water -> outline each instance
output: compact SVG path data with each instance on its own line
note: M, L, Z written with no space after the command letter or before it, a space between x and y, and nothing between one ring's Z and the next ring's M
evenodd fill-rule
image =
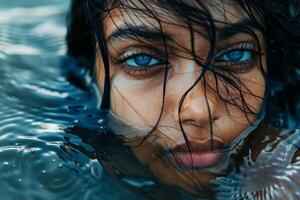
M122 187L103 174L100 164L94 159L77 149L84 149L88 152L92 151L90 147L82 142L78 137L65 133L65 129L79 123L80 115L87 115L96 105L95 98L89 93L72 86L61 71L64 66L62 62L66 50L64 38L66 33L65 22L66 12L68 8L69 0L46 0L41 1L31 0L22 1L16 0L10 1L0 0L0 99L0 192L1 200L54 199L88 200L101 199L109 200L124 199L141 199Z
M125 200L143 199L121 185L105 174L95 156L96 152L92 145L98 141L92 139L98 134L93 131L99 128L103 122L99 120L99 114L94 110L98 105L97 96L92 91L85 88L80 84L72 84L77 75L82 76L86 71L80 71L75 74L69 74L71 60L65 57L66 50L64 38L66 33L65 19L69 1L65 0L45 0L41 1L31 0L0 0L0 126L0 188L1 200L35 199L50 200L56 199L85 200L116 200L120 199ZM260 142L265 145L262 149L255 163L250 159L251 155L245 153L244 162L238 171L232 170L227 177L218 177L214 182L215 187L216 199L300 199L300 163L296 160L291 164L292 159L300 144L299 129L292 131L287 131L276 136L275 140L267 133L262 137L249 139L249 146L254 142ZM174 198L194 199L195 198L169 188L156 187L157 181L149 178L143 179L138 176L128 176L121 170L115 172L119 181L137 190L162 192L163 189ZM113 150L121 163L129 162L125 150L117 148ZM300 126L295 119L290 118L288 126L294 128ZM102 159L111 160L110 155L101 152ZM132 173L140 171L147 175L145 169L134 168ZM276 119L279 124L283 123L280 116Z

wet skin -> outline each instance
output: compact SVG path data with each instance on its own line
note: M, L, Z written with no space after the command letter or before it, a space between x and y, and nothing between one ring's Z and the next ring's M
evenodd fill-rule
M238 6L227 4L226 9L231 11L224 16L223 9L217 9L208 5L214 19L224 23L215 23L220 31L217 36L217 44L213 64L219 72L229 71L235 76L234 80L240 86L239 90L229 86L229 91L225 81L215 77L213 71L207 71L201 81L197 82L184 99L179 112L179 106L183 96L191 87L199 77L203 69L190 54L192 47L191 42L191 35L186 23L182 22L177 16L155 6L156 17L162 20L160 25L154 18L137 11L133 13L120 8L113 9L104 20L105 33L109 50L111 89L111 108L114 114L138 130L134 133L124 134L124 144L128 146L142 165L148 166L154 175L162 182L179 187L194 194L198 187L207 183L221 172L209 171L225 164L226 153L222 152L223 147L232 143L255 121L261 108L265 91L265 80L261 70L266 68L265 55L255 53L259 45L264 49L264 39L261 33L257 32L259 43L250 35L239 31L229 36L221 32L226 28L248 21L248 17ZM203 28L194 24L194 45L195 52L199 59L206 60L211 46ZM100 53L97 54L96 71L99 90L101 94L104 87L104 69ZM128 25L145 32L138 40L128 36L129 34ZM241 93L244 100L249 109L254 114L247 114L242 110ZM168 49L167 54L163 41L157 28L161 27L164 33ZM168 57L168 72L165 76L166 57ZM211 130L213 130L213 141L214 151L211 145ZM163 102L163 90L166 77L165 97ZM180 120L186 134L184 135L180 126ZM149 132L154 126L155 130L148 136ZM190 150L186 144L187 139L190 143ZM234 100L238 106L229 104Z

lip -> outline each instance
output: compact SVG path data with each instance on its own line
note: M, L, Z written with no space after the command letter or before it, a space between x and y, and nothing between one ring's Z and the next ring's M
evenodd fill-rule
M182 168L187 169L201 169L211 167L217 165L224 156L224 151L221 150L224 148L225 144L217 140L208 140L206 141L190 141L190 152L188 147L186 143L179 145L178 145L174 148L169 150L167 154L167 158L173 162L174 164L178 165ZM212 142L213 144L213 149L212 146Z

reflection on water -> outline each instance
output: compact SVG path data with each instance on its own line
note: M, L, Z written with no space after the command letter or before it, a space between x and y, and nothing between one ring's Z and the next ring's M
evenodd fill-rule
M0 0L0 105L0 189L1 199L83 199L87 200L100 199L110 200L142 199L113 181L111 177L106 176L96 158L96 154L111 175L134 190L142 192L149 196L157 196L161 199L194 199L179 191L158 184L156 179L150 176L148 169L141 167L127 149L121 145L119 138L111 136L109 130L101 130L104 121L100 119L103 113L98 113L96 108L98 103L94 93L76 82L76 86L72 82L74 75L85 75L85 71L78 71L74 74L61 72L68 72L72 61L64 57L66 48L64 38L66 32L65 25L65 16L69 1L55 0L36 1L30 0L22 1L16 0L8 1ZM245 143L251 147L253 141L261 143L263 147L255 162L251 161L251 151L243 153L243 162L237 171L234 167L227 177L218 177L212 184L216 199L300 199L300 183L299 179L300 165L297 159L293 161L294 155L300 144L299 130L283 132L275 136L265 132L251 136ZM296 121L290 120L290 127L297 127ZM280 125L282 120L277 120Z
M24 1L14 0L10 1L0 0L0 108L0 188L1 200L54 199L90 200L97 199L113 200L118 199L141 199L114 183L109 177L105 176L99 163L87 156L93 153L90 146L84 143L78 138L63 131L75 124L79 124L96 105L95 99L90 93L80 90L69 84L65 77L60 71L61 61L65 53L65 46L64 37L66 32L65 25L65 16L69 2L65 0L45 0L41 1L29 0ZM80 150L91 153L83 154Z
M299 172L300 168L299 162L293 162L294 153L299 149L300 140L298 129L293 131L288 131L282 134L279 140L273 142L267 143L267 145L257 158L255 162L252 162L250 157L248 157L244 165L240 168L238 173L235 171L227 177L218 178L215 182L217 185L217 190L222 198L219 199L227 199L223 197L234 197L238 199L299 199L299 190L300 184L299 179Z

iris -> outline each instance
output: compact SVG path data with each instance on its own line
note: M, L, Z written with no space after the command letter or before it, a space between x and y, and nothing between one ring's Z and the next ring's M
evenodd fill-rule
M249 61L252 57L252 53L250 51L240 50L236 50L229 52L225 54L222 56L222 60L226 62L245 62Z
M149 55L145 54L140 54L142 55L138 55L134 56L126 61L126 64L131 67L137 67L135 68L142 67L149 67L155 65L160 64L160 60L153 57Z
M150 55L146 54L139 54L131 57L126 60L126 65L130 67L139 68L144 68L154 66L160 64L161 64L161 60L154 57ZM252 52L248 50L235 50L231 51L222 55L220 59L221 61L226 62L238 62L240 63L247 62L252 59Z

